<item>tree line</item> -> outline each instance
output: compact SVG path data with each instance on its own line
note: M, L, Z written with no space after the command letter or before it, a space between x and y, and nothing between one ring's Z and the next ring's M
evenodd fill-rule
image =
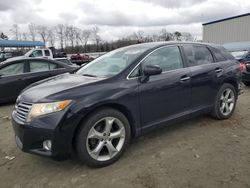
M30 40L32 41L41 40L48 46L53 47L57 46L60 51L64 51L67 53L99 52L110 51L117 48L133 44L141 43L145 42L164 41L193 41L194 39L190 33L186 32L181 32L177 31L173 32L169 32L164 28L159 32L152 34L147 34L144 31L140 30L131 34L114 41L108 41L102 40L99 34L100 30L98 26L95 26L89 29L82 29L72 25L59 24L53 27L50 27L42 25L37 25L31 22L28 26L28 30L24 32L21 29L17 24L14 24L10 30L12 35L11 39L18 40ZM0 34L0 39L6 40L11 38L3 33Z

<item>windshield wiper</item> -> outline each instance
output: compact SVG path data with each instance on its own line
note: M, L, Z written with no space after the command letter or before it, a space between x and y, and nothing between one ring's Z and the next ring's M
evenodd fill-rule
M88 74L83 74L83 76L94 77L98 77L96 75Z

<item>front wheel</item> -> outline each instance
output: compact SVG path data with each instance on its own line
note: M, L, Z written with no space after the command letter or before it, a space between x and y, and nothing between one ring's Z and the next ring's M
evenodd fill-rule
M216 97L214 107L212 114L212 116L216 118L217 119L228 119L233 114L236 104L237 99L236 92L235 88L230 84L224 84L220 89Z
M96 167L103 167L111 164L120 158L128 144L130 140L131 131L129 123L126 117L120 112L116 110L112 109L103 109L94 113L84 122L80 131L77 137L77 141L76 145L78 155L80 159L89 166Z

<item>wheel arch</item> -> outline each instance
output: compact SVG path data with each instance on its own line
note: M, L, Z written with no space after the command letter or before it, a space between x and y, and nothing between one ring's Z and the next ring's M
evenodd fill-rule
M75 146L77 134L81 128L82 123L90 116L97 111L102 110L100 109L110 108L114 109L122 113L128 120L130 125L131 131L131 136L132 138L136 136L137 135L136 130L136 124L135 119L130 111L123 105L115 103L105 103L107 104L103 104L92 107L81 119L77 126L76 127L73 134L72 141L72 146L74 150L75 148Z

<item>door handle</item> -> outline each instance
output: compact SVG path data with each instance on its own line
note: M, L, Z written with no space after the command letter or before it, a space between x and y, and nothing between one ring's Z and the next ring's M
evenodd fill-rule
M190 77L189 76L185 76L181 78L180 81L183 82L190 80Z
M215 72L218 73L222 72L222 69L221 68L217 68L216 67Z

